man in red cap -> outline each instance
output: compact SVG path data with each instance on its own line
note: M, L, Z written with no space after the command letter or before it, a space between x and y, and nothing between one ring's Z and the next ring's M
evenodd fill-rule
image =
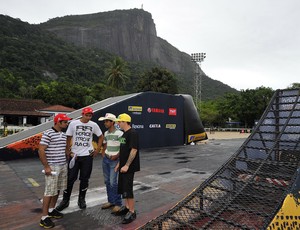
M50 129L46 130L43 134L39 146L39 156L42 163L44 167L45 179L45 190L43 200L43 204L42 217L40 221L40 226L46 228L51 228L55 226L55 225L50 218L62 218L64 215L54 208L56 204L60 190L66 189L67 181L67 173L66 148L66 144L67 136L62 130L66 129L68 125L68 121L72 118L70 118L64 114L59 114L54 117L54 126Z
M79 172L80 170L80 175L79 179L80 181L79 190L78 205L80 209L86 209L86 203L85 198L89 183L89 179L92 171L93 163L93 159L100 151L102 144L103 140L103 136L102 132L97 123L91 121L93 114L93 108L87 107L82 109L82 115L81 119L72 121L69 126L66 133L67 137L67 141L66 152L68 157L73 159L69 163L68 178L67 188L68 189L64 190L63 199L60 204L55 208L60 211L61 211L69 206L70 197L72 192L73 186L78 177ZM93 143L93 135L96 135L98 137L97 144L97 148L94 150Z

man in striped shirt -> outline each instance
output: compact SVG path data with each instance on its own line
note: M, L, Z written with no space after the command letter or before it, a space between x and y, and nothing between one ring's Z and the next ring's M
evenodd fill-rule
M104 121L105 128L109 129L105 132L104 137L102 153L103 159L102 164L104 179L106 185L107 195L108 202L103 205L102 209L112 208L112 215L119 211L122 205L122 201L121 196L118 192L118 182L117 180L118 176L118 172L115 168L119 161L120 139L124 133L120 130L115 128L115 119L116 119L115 115L110 113L106 113L105 117L101 117L97 120Z
M67 136L63 131L68 127L68 122L71 118L68 117L64 114L59 114L54 117L54 126L50 129L46 130L43 134L39 146L39 157L44 167L45 179L45 190L43 200L43 211L42 216L40 222L40 226L46 228L51 228L55 226L55 225L50 218L62 218L63 214L56 210L55 207L58 197L60 190L64 190L66 188L67 180L67 172L66 149L66 144Z

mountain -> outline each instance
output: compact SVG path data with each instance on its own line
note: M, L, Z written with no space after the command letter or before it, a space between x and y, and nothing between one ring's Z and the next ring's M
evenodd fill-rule
M130 10L118 10L93 14L65 16L52 19L40 25L44 29L52 32L65 41L80 47L91 48L97 48L121 56L127 61L142 62L151 62L164 67L170 70L180 77L181 89L193 95L190 85L193 85L194 73L195 66L191 61L191 57L186 53L180 51L165 40L157 36L155 24L151 14L141 9L132 9ZM218 81L212 79L208 77L202 72L203 77L202 88L203 99L216 98L214 97L223 95L226 92L237 92L236 90ZM215 90L217 87L218 91Z
M157 37L155 25L153 20L151 14L141 9L133 9L131 10L118 10L107 12L85 15L67 16L59 18L50 19L48 22L41 24L41 28L45 29L54 33L60 38L77 46L89 48L98 48L123 57L129 61L153 62L161 65L176 72L185 72L187 68L191 68L191 63L189 55L180 51L161 38Z
M126 90L130 92L141 73L155 66L165 67L174 72L178 76L180 93L187 93L193 95L193 89L194 67L188 54L180 51L166 41L157 36L154 22L150 13L142 10L132 9L134 10L119 10L87 15L68 16L52 19L45 23L37 25L33 25L4 15L0 15L0 97L19 97L23 95L28 96L33 92L32 87L54 80L68 82L72 84L79 84L90 89L98 82L105 86L107 81L104 76L105 62L110 60L115 55L119 55L127 60L132 74L132 80ZM212 99L223 95L227 92L236 92L236 90L203 74L202 89L202 100ZM103 92L104 96L108 96L107 92Z

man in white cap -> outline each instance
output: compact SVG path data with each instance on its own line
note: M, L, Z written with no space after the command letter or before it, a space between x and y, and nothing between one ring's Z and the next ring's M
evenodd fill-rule
M46 229L54 227L55 225L50 218L62 218L64 215L54 208L56 204L60 190L65 190L67 183L67 172L66 147L66 143L67 137L63 130L67 128L68 122L71 118L64 114L57 114L54 118L54 126L50 129L46 130L43 134L41 140L39 144L39 157L44 167L45 179L45 190L43 200L43 205L42 216L40 222L40 226Z
M108 130L104 134L103 146L102 153L103 158L102 165L104 180L106 186L107 196L108 202L102 205L102 209L112 208L112 215L120 210L122 203L121 195L118 192L118 172L115 168L119 161L120 137L122 137L123 133L121 130L115 128L115 122L116 116L111 113L106 113L104 117L101 117L97 120L104 121L105 126Z

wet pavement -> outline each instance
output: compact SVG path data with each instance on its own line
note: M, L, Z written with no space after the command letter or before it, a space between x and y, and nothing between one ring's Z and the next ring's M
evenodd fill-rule
M141 171L135 174L134 191L136 204L137 218L135 221L127 225L121 224L122 218L111 215L110 210L101 210L101 204L106 203L106 194L101 165L102 161L102 157L96 157L94 161L94 165L86 200L87 200L87 209L81 211L77 205L78 190L79 182L75 183L70 206L62 212L66 215L62 219L54 220L56 225L54 229L117 229L135 229L168 210L190 193L226 162L239 148L246 139L241 137L240 139L210 140L198 145L179 146L150 149L144 149L140 151L141 167ZM41 200L44 190L44 177L41 171L43 168L38 158L22 159L11 161L0 162L0 229L44 229L39 226L39 222L41 215Z

